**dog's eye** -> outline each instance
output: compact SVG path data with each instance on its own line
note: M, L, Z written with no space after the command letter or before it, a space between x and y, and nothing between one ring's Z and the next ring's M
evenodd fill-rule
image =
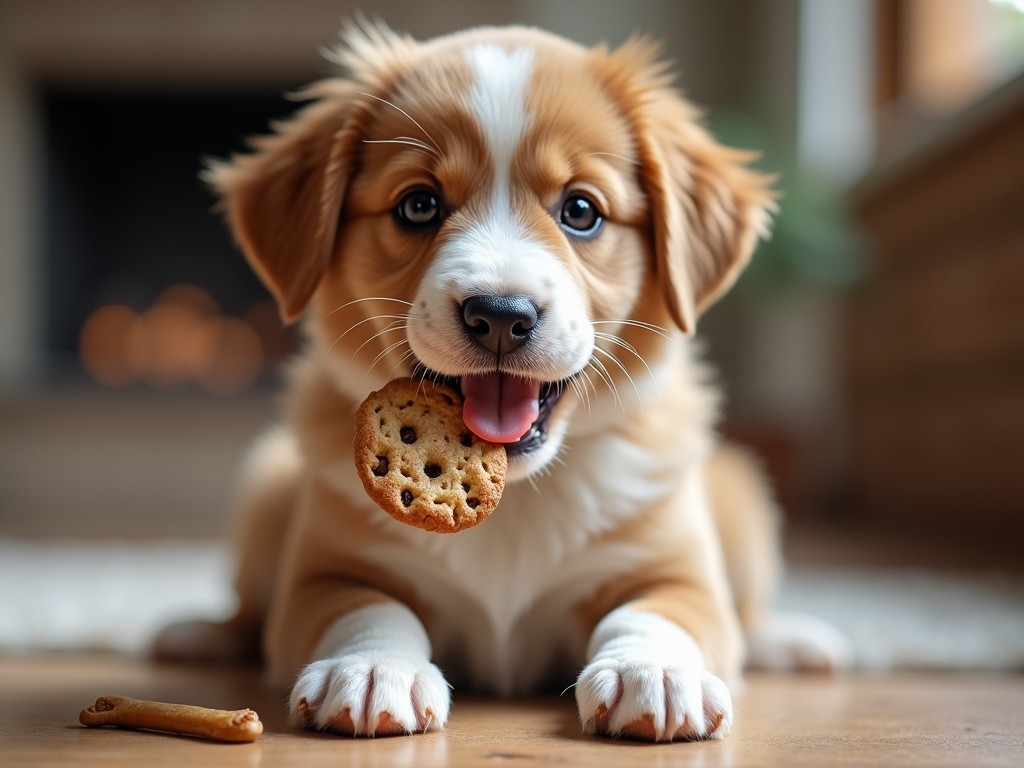
M560 216L560 220L564 228L574 235L579 236L592 236L596 234L603 223L603 219L595 203L588 197L577 194L566 199L562 205Z
M421 228L430 226L437 223L442 218L442 210L438 195L431 190L421 188L409 192L403 196L395 210L395 214L399 222L410 228Z

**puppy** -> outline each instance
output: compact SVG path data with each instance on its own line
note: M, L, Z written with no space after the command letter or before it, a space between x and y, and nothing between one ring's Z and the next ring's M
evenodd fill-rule
M649 43L635 39L616 50L590 49L526 27L476 29L421 43L376 26L348 29L333 58L343 71L302 94L310 103L244 154L208 170L238 244L290 322L306 314L306 348L290 371L285 423L256 445L242 485L237 617L223 625L171 629L157 641L162 656L198 652L228 658L260 647L272 680L291 689L289 711L299 725L350 735L399 734L442 728L450 715L449 682L507 696L572 683L585 732L655 741L719 738L734 720L729 687L738 683L744 658L743 629L757 626L777 576L775 515L768 489L748 459L714 445L717 393L689 343L700 313L731 286L769 226L774 205L770 179L746 167L752 156L716 143L677 91ZM367 500L353 466L353 414L362 399L394 377L412 375L462 386L466 425L485 440L506 444L510 471L503 499L486 523L456 535L432 534L398 523Z

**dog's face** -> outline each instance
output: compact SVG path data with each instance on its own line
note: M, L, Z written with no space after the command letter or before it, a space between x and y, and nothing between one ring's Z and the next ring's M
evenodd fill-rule
M350 33L338 56L348 76L323 82L309 93L316 101L273 136L256 141L257 152L211 170L212 181L224 197L235 234L254 267L278 299L286 319L295 319L312 299L312 330L347 393L358 400L391 377L410 374L447 382L463 391L465 424L484 439L507 444L511 480L544 468L556 455L580 403L590 413L630 408L627 392L639 399L664 346L691 332L698 313L730 285L766 226L770 199L765 179L744 168L747 155L717 145L696 123L694 110L669 89L647 46L634 42L615 52L588 50L544 33L516 28L476 30L418 45L382 29Z

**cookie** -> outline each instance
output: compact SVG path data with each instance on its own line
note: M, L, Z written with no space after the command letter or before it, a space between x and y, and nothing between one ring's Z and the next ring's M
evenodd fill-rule
M507 467L507 456L503 446L485 442L471 432L462 421L462 397L450 387L409 379L396 379L369 396L360 406L356 415L354 444L356 469L367 493L375 503L399 521L433 532L457 532L479 524L495 509L502 495Z

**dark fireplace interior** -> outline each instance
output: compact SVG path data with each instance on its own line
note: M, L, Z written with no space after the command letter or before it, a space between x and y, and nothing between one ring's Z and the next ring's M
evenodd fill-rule
M202 314L242 319L254 328L262 345L260 376L288 350L291 333L282 331L268 304L268 297L233 244L221 216L212 210L215 200L198 176L206 158L223 158L245 148L244 136L267 132L269 120L289 115L296 107L278 93L111 89L54 86L41 89L41 104L45 127L45 254L46 345L51 361L64 373L91 369L82 363L84 330L91 316L105 306L125 307L143 320L169 288L185 286L202 297ZM110 379L120 384L153 385L153 379L136 370L137 375ZM104 354L116 354L119 335L109 329ZM158 353L160 334L148 332L149 357Z

